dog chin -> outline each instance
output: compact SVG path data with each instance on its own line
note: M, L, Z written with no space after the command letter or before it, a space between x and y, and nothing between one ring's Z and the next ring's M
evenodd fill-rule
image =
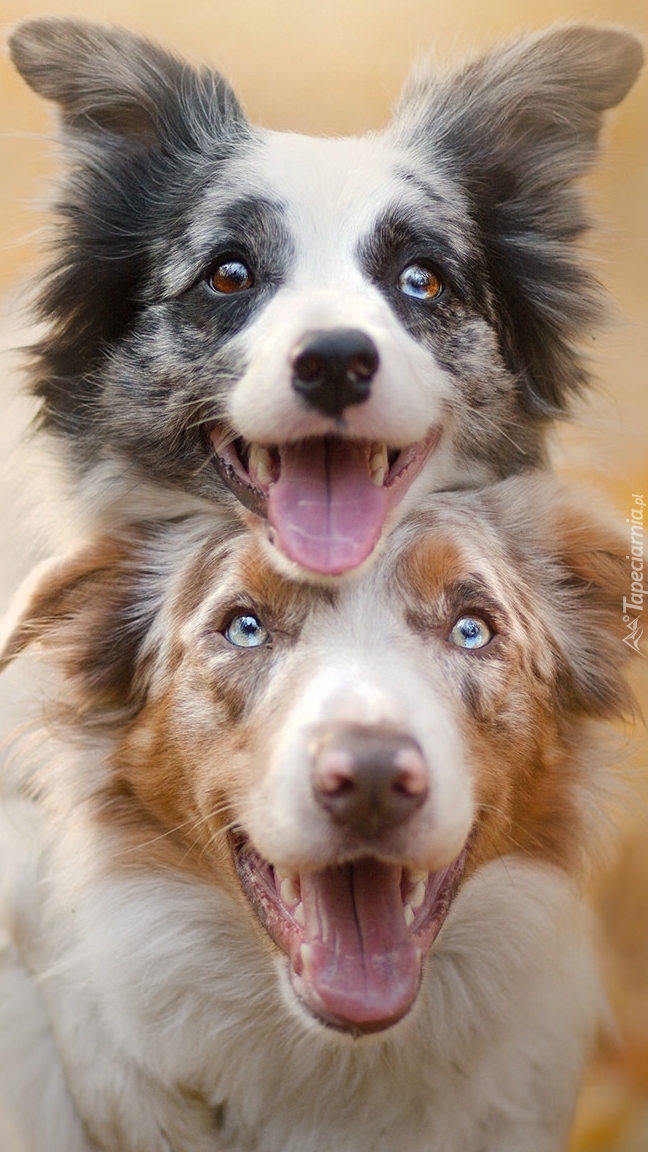
M394 509L402 503L440 441L440 428L432 427L421 441L401 448L388 446L386 442L372 442L331 435L271 446L249 445L220 425L211 429L210 440L214 463L222 479L244 508L265 522L265 537L288 562L318 576L339 576L361 566L375 550Z

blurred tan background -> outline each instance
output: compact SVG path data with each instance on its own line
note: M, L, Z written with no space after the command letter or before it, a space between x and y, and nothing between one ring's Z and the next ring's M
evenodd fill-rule
M73 14L123 24L152 36L195 60L213 63L230 79L252 119L269 126L323 134L357 132L383 125L412 60L431 49L441 59L460 57L522 27L534 29L562 19L608 20L631 26L648 41L648 0L407 0L159 0L0 0L0 24L5 26L22 17L42 13ZM589 184L593 206L604 228L587 243L615 303L610 330L591 345L591 356L601 386L576 427L565 430L556 452L557 465L569 475L594 480L628 516L634 493L648 494L648 192L648 74L608 123L601 166ZM633 757L639 787L617 864L601 876L594 895L603 920L601 950L620 1034L604 1042L589 1071L576 1120L572 1152L648 1152L648 760L646 739L638 731ZM38 267L38 231L46 218L39 206L45 199L51 160L46 138L50 127L49 113L13 73L7 60L0 60L0 304L16 295L16 286ZM648 627L635 685L644 706L648 703ZM10 568L5 536L3 562Z

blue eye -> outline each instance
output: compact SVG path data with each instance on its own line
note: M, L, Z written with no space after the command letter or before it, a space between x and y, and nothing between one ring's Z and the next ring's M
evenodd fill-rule
M449 635L449 642L458 647L471 650L482 648L487 645L492 638L493 633L485 621L477 617L465 616L457 620Z
M235 616L224 631L225 638L234 646L248 648L264 645L269 642L270 638L269 632L258 618L251 613Z
M438 298L443 290L443 284L439 276L431 268L416 264L412 264L403 269L398 278L397 284L401 293L419 300L432 300Z

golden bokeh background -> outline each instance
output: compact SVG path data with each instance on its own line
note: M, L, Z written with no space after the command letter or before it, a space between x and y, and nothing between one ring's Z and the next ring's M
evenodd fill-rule
M0 0L0 24L6 26L25 16L49 13L83 16L126 25L171 46L193 60L215 64L232 83L252 119L267 126L321 134L353 133L383 125L412 60L431 51L440 60L459 58L521 28L539 29L558 19L608 20L634 28L648 43L648 0L403 0L156 0ZM568 475L595 481L628 515L634 493L648 494L648 74L607 122L600 168L588 184L595 212L603 226L586 244L613 299L610 328L589 350L600 387L576 426L565 430L556 454L557 466ZM648 1152L648 761L646 740L638 732L633 760L638 784L618 863L599 878L594 895L603 923L601 950L619 1034L604 1041L588 1072L577 1114L571 1152ZM15 295L15 286L38 267L38 231L46 218L42 209L52 165L47 139L52 124L47 109L13 73L8 60L0 60L0 301ZM638 694L648 714L648 628L635 680Z

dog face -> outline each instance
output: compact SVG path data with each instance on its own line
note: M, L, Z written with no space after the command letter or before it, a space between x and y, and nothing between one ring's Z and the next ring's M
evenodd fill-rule
M45 19L21 24L11 38L12 57L32 88L58 103L73 172L63 189L58 252L39 303L49 331L36 352L34 387L46 426L60 434L95 501L120 500L134 516L146 481L158 484L158 506L177 512L173 491L239 509L287 570L337 576L364 563L395 521L428 490L480 484L542 462L545 421L563 412L586 378L574 344L597 316L594 287L572 250L587 221L572 182L591 166L603 111L622 100L640 68L641 51L634 38L618 30L569 25L511 43L449 76L414 78L387 130L358 139L326 140L259 130L248 124L231 90L217 74L194 71L135 35L74 21Z
M40 573L5 648L7 659L34 637L42 641L65 671L63 722L75 733L104 731L110 749L91 780L85 756L80 779L41 778L39 787L84 801L105 866L181 872L226 891L260 943L277 962L289 1000L328 1026L354 1034L384 1029L405 1015L416 1000L424 962L465 879L492 859L513 852L570 870L583 848L582 792L591 786L592 756L587 725L622 711L628 702L620 670L628 651L616 631L626 574L625 547L606 526L590 521L554 484L506 481L483 493L439 496L395 530L380 560L363 576L332 588L284 579L262 560L249 533L200 534L186 524L97 541L82 553Z

